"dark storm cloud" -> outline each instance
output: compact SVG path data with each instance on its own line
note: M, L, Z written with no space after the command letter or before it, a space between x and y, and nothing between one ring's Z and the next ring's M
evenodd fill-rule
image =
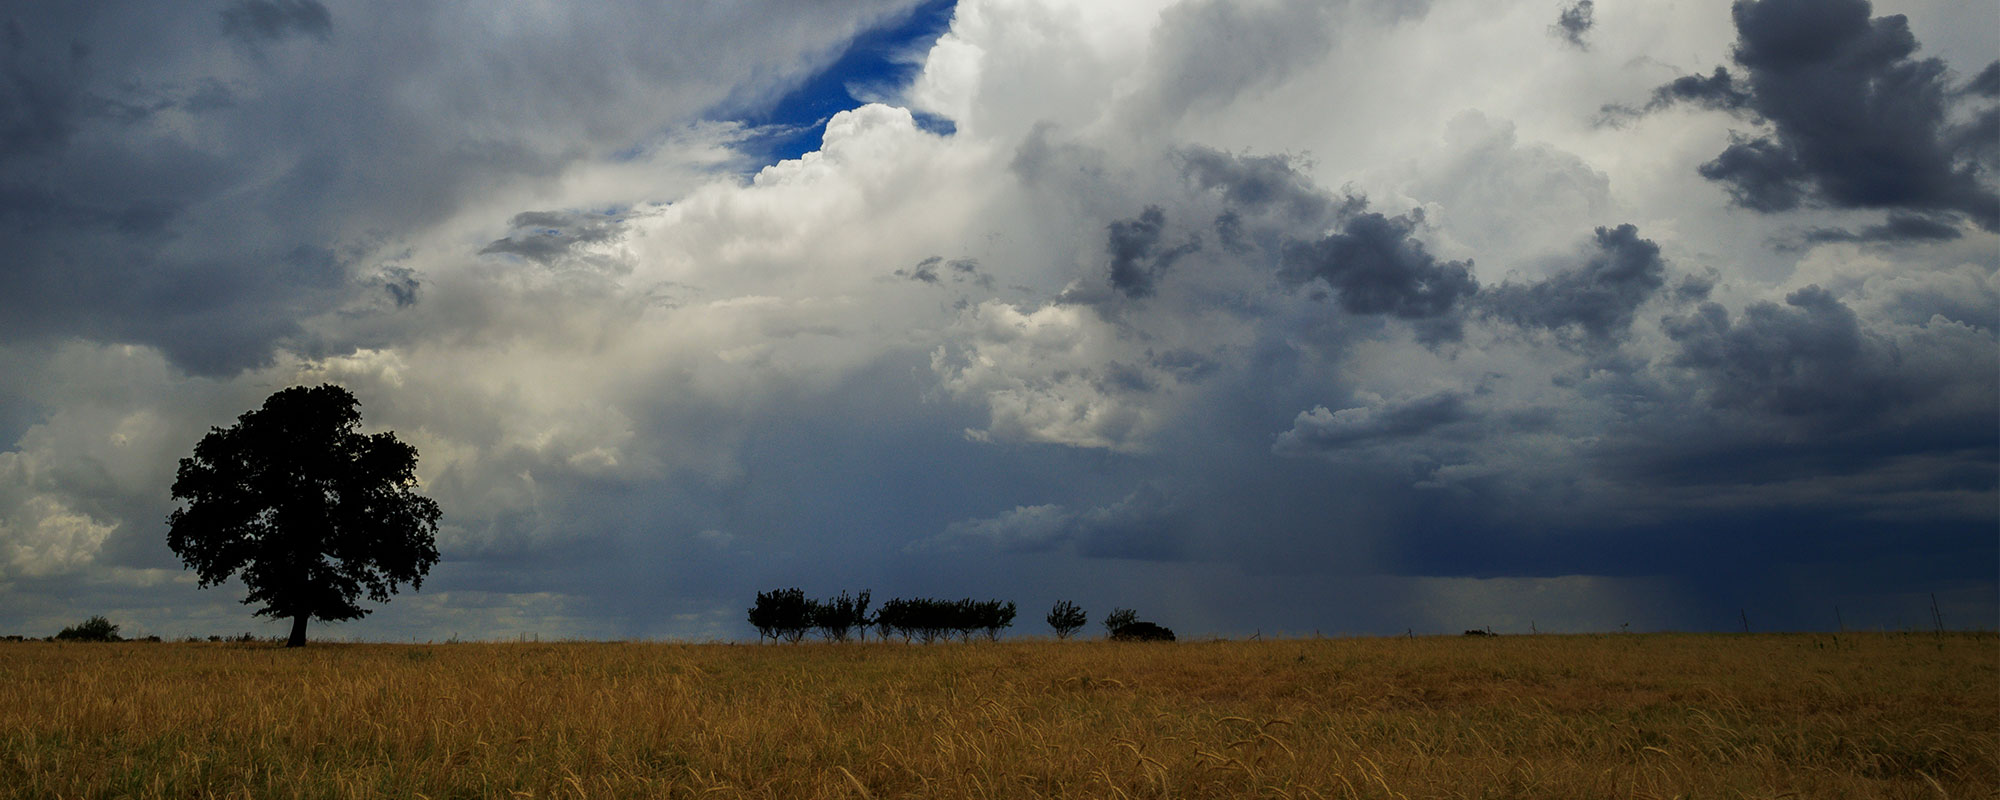
M60 147L76 129L76 119L87 100L81 90L89 49L80 42L46 41L49 31L30 31L17 19L8 19L4 27L4 37L0 37L0 47L4 47L4 72L0 72L0 163Z
M1202 191L1218 191L1229 205L1253 214L1273 214L1287 224L1305 226L1324 225L1337 210L1330 196L1301 172L1299 159L1285 155L1235 155L1200 146L1192 146L1176 151L1183 177L1191 184ZM1228 221L1218 220L1218 229L1241 230L1241 217L1225 214ZM1357 198L1349 198L1349 204L1359 202Z
M1697 172L1709 180L1726 183L1733 200L1745 208L1768 213L1790 210L1798 207L1809 189L1810 172L1794 153L1772 139L1735 136L1731 145L1714 159L1701 165Z
M1332 413L1322 406L1300 414L1291 429L1279 436L1272 447L1272 452L1285 456L1324 455L1359 447L1422 436L1447 426L1470 420L1474 416L1467 407L1463 394L1456 392L1441 392L1404 401L1352 408Z
M1575 0L1577 1L1561 9L1555 24L1551 26L1551 31L1573 46L1584 49L1589 49L1585 37L1594 25L1594 0Z
M1368 209L1367 199L1352 195L1337 200L1300 171L1297 159L1287 156L1235 155L1197 146L1176 151L1183 178L1198 191L1217 193L1228 208L1213 223L1226 247L1239 253L1260 242L1276 250L1280 279L1293 286L1322 285L1333 292L1341 308L1353 314L1385 315L1414 320L1438 320L1449 316L1479 288L1468 261L1439 261L1413 235L1425 219L1420 208L1394 218ZM1454 338L1448 319L1444 327L1432 330L1430 335Z
M1972 120L1950 132L1946 143L1956 152L1962 153L1978 164L1990 174L2000 170L2000 105L1980 112Z
M396 307L401 308L412 306L417 302L419 290L422 284L415 271L409 268L392 266L383 269L376 277L376 281L390 297Z
M1176 380L1186 383L1199 382L1220 370L1223 366L1215 359L1190 349L1176 349L1156 354L1151 351L1147 352L1148 360L1154 368L1173 376Z
M333 31L341 9L306 0L252 0L217 8L167 4L34 4L12 10L0 37L0 251L9 255L0 277L0 344L77 339L157 346L180 368L220 375L268 362L279 348L300 346L301 322L389 292L392 301L410 303L407 284L376 281L375 269L419 232L461 212L465 201L497 187L556 174L570 164L626 152L723 104L752 105L824 59L857 28L902 4L861 0L775 14L749 3L722 7L595 4L552 16L543 24L470 33L457 15L479 20L484 12L469 4L372 7L368 29ZM519 230L490 249L543 263L615 235L611 227L577 216L538 232ZM299 38L312 43L310 60L269 59L263 50ZM295 263L287 257L303 248L338 254L334 262Z
M1958 226L1947 220L1917 215L1891 213L1884 224L1865 227L1860 231L1832 228L1814 228L1803 237L1806 243L1897 243L1949 241L1961 238L1962 234Z
M1896 357L1864 333L1855 312L1819 286L1809 286L1787 295L1783 306L1768 302L1752 304L1734 321L1721 305L1706 303L1696 313L1667 319L1665 331L1681 349L1671 363L1697 371L1705 379L1712 404L1723 409L1751 409L1790 418L1868 417L1906 401L1919 387L1897 380L1882 362Z
M993 549L1003 552L1032 553L1069 549L1082 558L1173 561L1187 556L1180 535L1188 511L1167 492L1149 483L1114 503L1078 510L1055 504L1017 507L997 516L953 522L940 534L912 545L913 550Z
M1747 88L1738 82L1726 68L1719 66L1708 76L1696 75L1684 76L1657 88L1644 111L1654 111L1679 103L1693 104L1707 109L1733 112L1750 107L1754 100Z
M1110 256L1109 279L1113 288L1132 298L1142 298L1153 294L1157 281L1182 257L1199 251L1202 247L1200 237L1191 235L1178 244L1164 245L1167 223L1163 210L1157 206L1148 206L1135 218L1114 221L1107 226L1107 249Z
M1486 313L1517 325L1559 331L1573 327L1592 340L1604 340L1621 335L1630 327L1637 308L1653 296L1665 284L1665 266L1656 243L1639 237L1636 227L1627 223L1614 228L1596 228L1595 251L1581 266L1560 272L1534 284L1505 284L1487 289L1479 296L1479 305Z
M325 41L333 30L332 16L326 7L315 0L240 0L219 12L224 35L253 45L261 41L280 39L290 35L308 36Z
M942 256L929 256L907 270L898 270L893 274L915 281L937 285L940 281L936 267L943 262Z
M1867 0L1741 0L1732 7L1738 36L1733 58L1746 72L1740 82L1721 67L1709 78L1684 78L1658 89L1648 111L1681 101L1747 114L1771 125L1772 134L1741 136L1699 171L1705 178L1725 184L1738 205L1764 212L1779 212L1814 203L1843 208L1876 208L1963 213L1988 230L2000 229L2000 201L1979 163L1991 163L1989 139L1956 128L1947 121L1957 93L1948 90L1948 71L1942 60L1913 58L1919 46L1903 15L1872 18ZM1984 72L1971 86L1982 86Z
M622 227L624 220L617 216L586 212L566 211L541 211L518 213L511 221L512 235L489 244L480 250L480 254L510 254L546 265L572 254L577 247L619 240L624 235Z
M1969 82L1963 91L1970 94L1988 98L2000 98L2000 61L1995 61L1984 68Z
M1348 218L1342 231L1313 240L1288 242L1283 249L1280 277L1294 286L1322 282L1336 294L1338 304L1349 313L1388 315L1406 319L1436 318L1452 313L1461 301L1479 291L1469 261L1440 261L1429 253L1421 242L1410 236L1423 219L1420 208L1402 216L1389 217L1377 212L1361 212Z
M978 260L971 258L958 258L947 261L943 256L928 256L911 267L892 271L895 277L932 286L945 286L947 281L952 284L962 284L969 283L982 289L991 290L995 284L993 276L981 271ZM957 302L969 305L969 300L962 298Z

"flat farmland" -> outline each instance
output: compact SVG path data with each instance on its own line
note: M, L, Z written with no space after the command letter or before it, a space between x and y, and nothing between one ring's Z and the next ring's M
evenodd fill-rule
M297 651L262 643L0 644L0 798L419 797L431 798L846 797L1700 798L1968 798L2000 795L2000 638L1992 634L1692 635L1657 634L1221 641L1163 644L1043 641L768 645L621 643L316 644Z

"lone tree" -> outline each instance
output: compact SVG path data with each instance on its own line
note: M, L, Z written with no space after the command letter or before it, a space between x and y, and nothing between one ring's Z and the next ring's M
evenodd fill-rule
M1046 621L1056 633L1060 640L1065 640L1085 625L1087 621L1086 612L1071 601L1058 601L1047 616Z
M415 493L417 451L388 433L361 435L356 398L340 386L282 389L228 428L213 428L179 464L172 497L188 504L170 515L168 545L199 576L201 588L217 585L238 573L250 591L243 603L261 605L254 614L294 620L287 647L303 647L308 619L349 620L372 612L355 604L360 595L385 603L404 581L415 591L439 557L434 541L440 512L435 502Z

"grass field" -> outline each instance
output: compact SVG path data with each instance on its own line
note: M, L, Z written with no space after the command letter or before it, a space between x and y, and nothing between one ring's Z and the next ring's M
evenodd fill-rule
M1963 798L2000 796L2000 636L1830 635L1637 635L1305 640L1163 644L1034 641L916 646L893 643L799 646L653 643L321 644L289 651L266 644L0 644L0 798L170 797L968 797Z

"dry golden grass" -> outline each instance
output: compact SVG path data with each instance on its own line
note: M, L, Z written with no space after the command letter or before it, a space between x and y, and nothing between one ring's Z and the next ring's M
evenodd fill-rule
M1161 645L1078 642L752 646L631 643L327 645L292 652L264 644L0 644L0 798L167 797L1272 797L1313 798L1992 797L2000 792L2000 637L1984 635L1682 635L1308 640Z

